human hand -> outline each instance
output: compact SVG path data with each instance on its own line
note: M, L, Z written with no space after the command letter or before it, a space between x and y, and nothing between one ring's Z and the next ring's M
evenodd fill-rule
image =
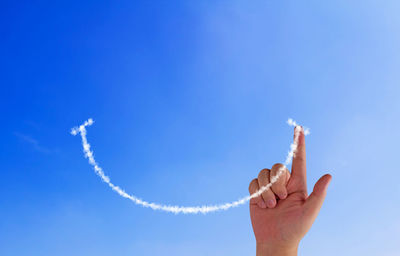
M325 198L328 186L331 180L331 175L327 174L321 177L315 185L312 193L308 197L306 178L306 161L305 138L303 129L298 126L295 129L295 138L297 132L298 140L297 149L293 158L291 174L283 164L276 164L270 169L264 169L260 171L258 178L251 181L249 188L250 194L254 194L262 187L270 183L270 177L272 178L279 172L280 168L284 168L284 171L277 181L267 190L263 192L261 196L250 199L250 212L251 220L257 244L257 256L274 255L297 255L297 249L300 241L311 227L319 212Z

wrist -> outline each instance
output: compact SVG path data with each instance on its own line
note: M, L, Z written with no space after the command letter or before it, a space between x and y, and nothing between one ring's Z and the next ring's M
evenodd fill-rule
M292 246L262 243L257 243L256 250L256 256L297 256L298 249L298 245L297 244Z

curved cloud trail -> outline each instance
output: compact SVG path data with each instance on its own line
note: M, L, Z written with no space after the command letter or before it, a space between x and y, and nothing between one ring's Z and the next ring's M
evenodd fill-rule
M273 183L275 183L284 171L286 166L290 164L297 148L299 132L303 129L306 136L310 133L308 128L301 128L293 119L289 118L287 124L295 127L294 141L290 146L290 150L287 155L284 165L278 172L276 176L272 177L270 183L260 188L260 190L253 194L242 198L236 201L215 205L191 206L166 205L145 201L133 195L130 195L118 186L111 183L110 179L104 172L95 160L93 155L93 151L91 151L91 147L87 140L86 133L87 135L86 127L91 126L94 122L92 118L89 119L79 126L71 129L71 134L74 135L80 134L82 141L83 150L86 158L88 158L89 164L93 166L95 173L113 190L119 194L119 195L132 201L136 204L150 209L174 213L193 214L202 213L204 214L217 211L225 210L242 205L249 201L251 199L260 196L265 191L271 187Z

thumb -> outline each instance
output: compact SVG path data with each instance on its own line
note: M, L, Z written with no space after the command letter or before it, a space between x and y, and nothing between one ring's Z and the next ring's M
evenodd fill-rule
M333 177L329 174L325 174L327 175L322 176L316 183L314 187L313 192L310 194L305 203L305 213L314 217L315 219L318 214L323 203L326 195L328 186L332 178Z

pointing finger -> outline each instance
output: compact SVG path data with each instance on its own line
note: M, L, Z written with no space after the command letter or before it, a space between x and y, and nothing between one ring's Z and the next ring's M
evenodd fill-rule
M294 187L295 191L299 191L307 193L306 170L306 151L304 131L302 127L296 125L294 132L294 142L297 143L297 148L294 153L292 165L291 179L290 183L292 183Z

